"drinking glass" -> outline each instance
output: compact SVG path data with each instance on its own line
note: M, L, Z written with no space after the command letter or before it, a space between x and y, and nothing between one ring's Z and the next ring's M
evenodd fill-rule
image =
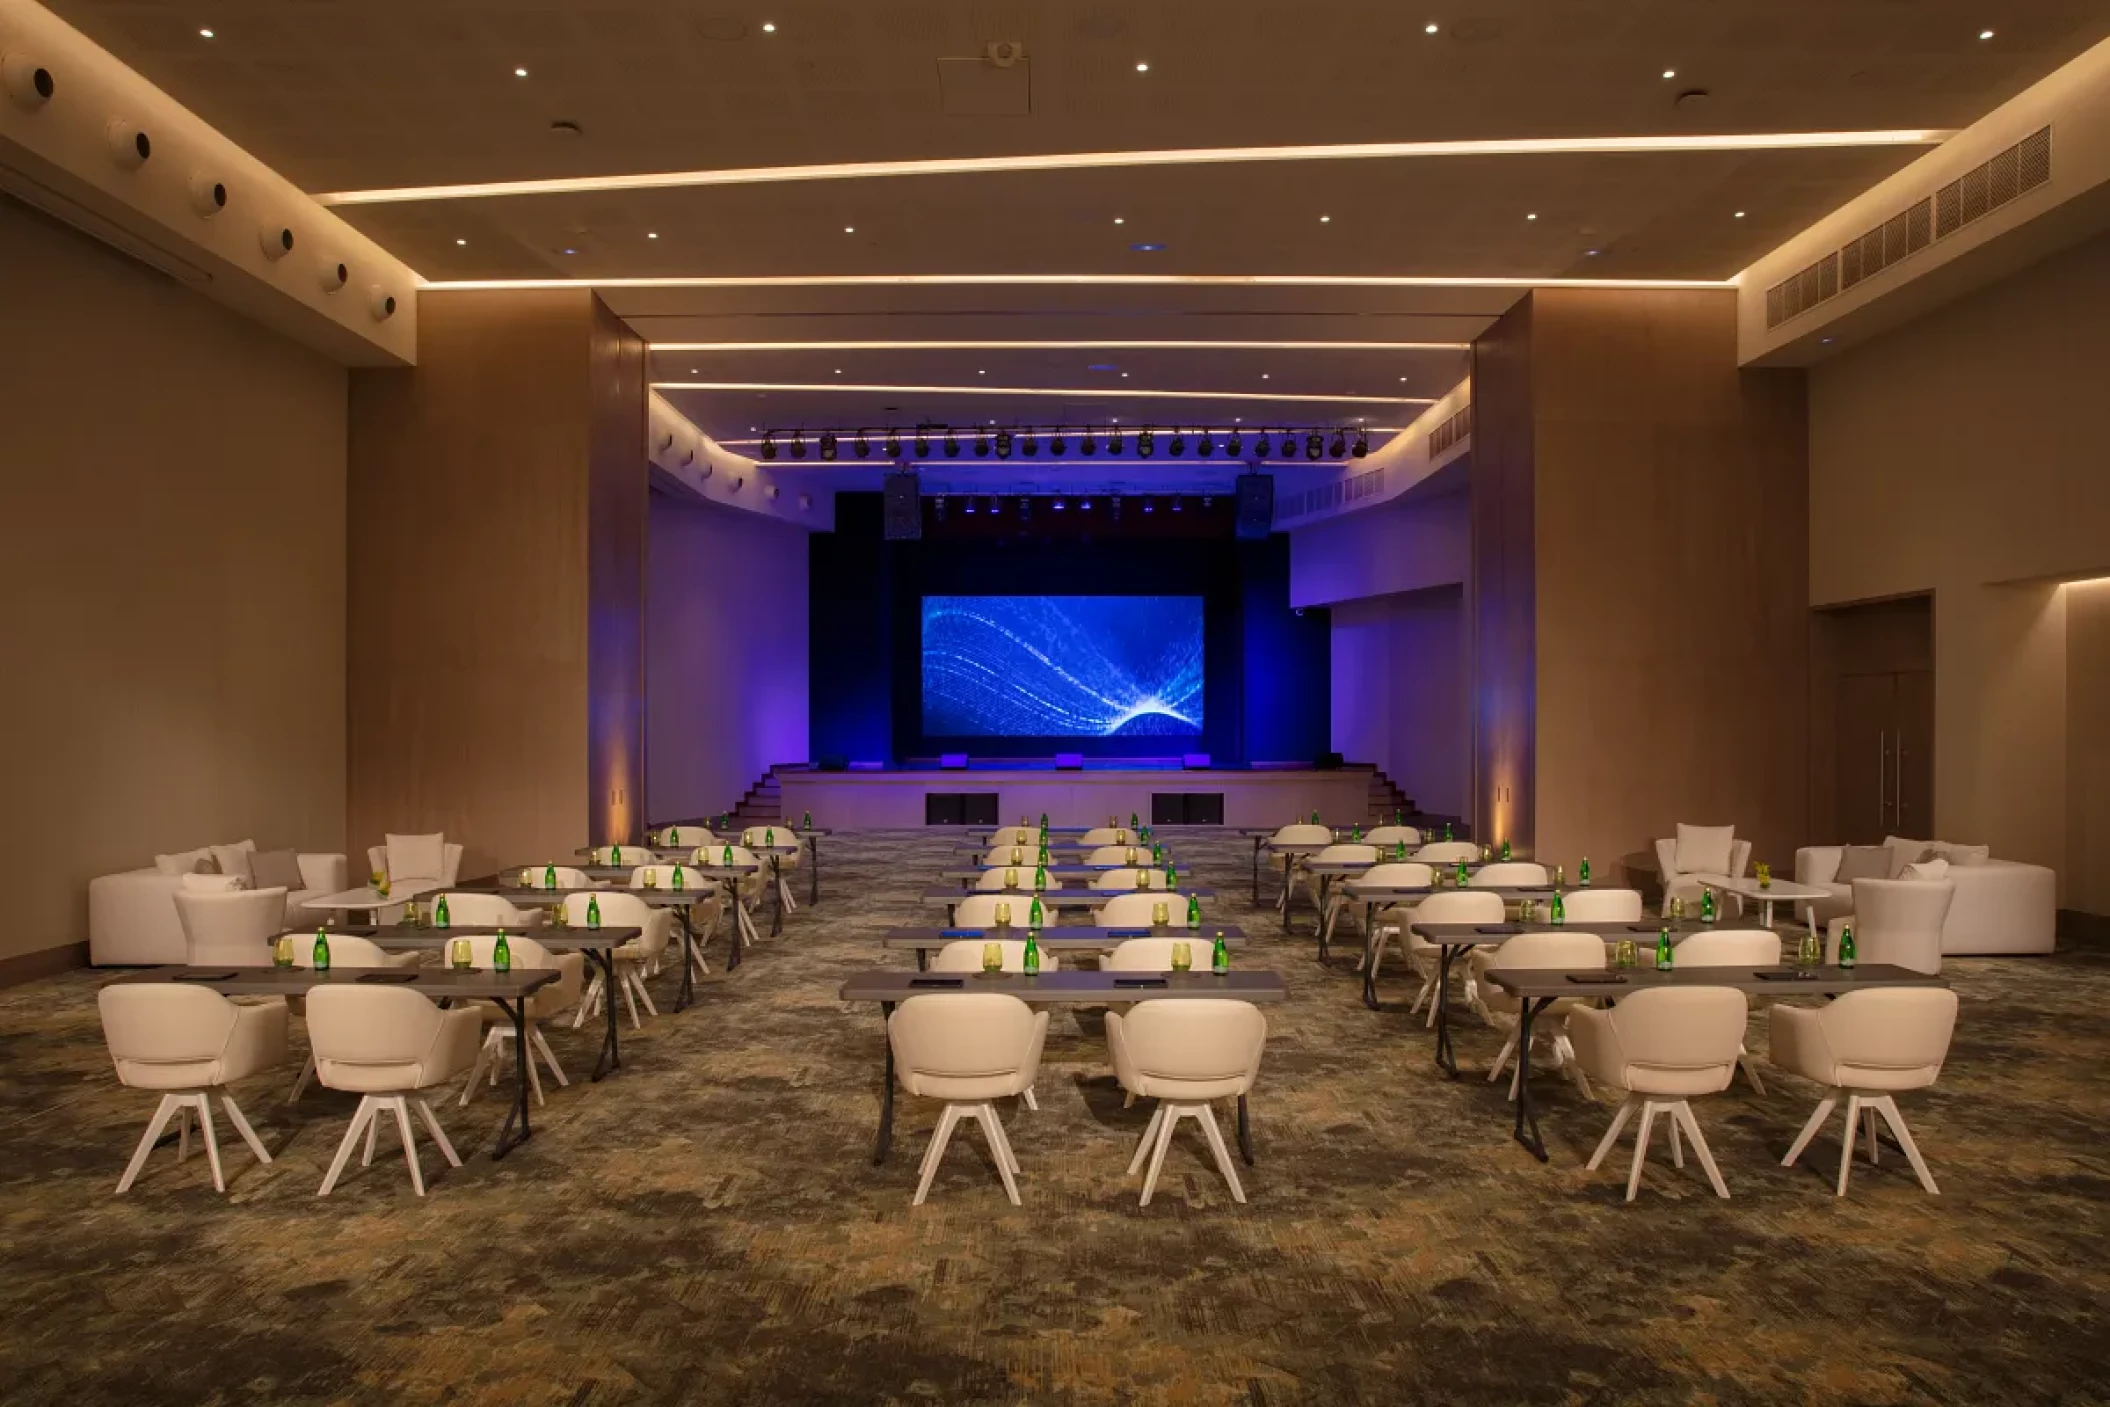
M1023 863L1023 852L1021 847L1013 847L1010 854L1010 860L1013 865L1018 865Z
M996 922L999 927L1008 927L1012 921L1012 911L1009 902L999 902L995 908L995 914Z
M1757 868L1758 885L1762 890L1770 889L1772 881L1771 869L1769 864L1759 864Z
M984 943L982 954L982 969L985 974L994 975L1002 970L1002 948L999 942Z
M453 968L458 971L467 971L471 968L472 950L470 940L466 938L457 938L450 941L450 957Z
M1682 920L1685 916L1685 905L1682 897L1674 897L1671 902L1670 917L1673 921Z
M1159 902L1153 905L1152 916L1153 925L1157 927L1165 927L1169 921L1169 911L1167 903Z
M524 867L520 873L520 887L524 889L531 889L537 887L534 872L531 867Z
M1806 969L1814 969L1823 965L1823 944L1816 932L1805 932L1800 941L1798 957L1800 967Z
M289 935L281 935L274 944L273 957L273 966L279 968L291 968L294 964L294 955L293 938Z
M1014 868L1007 868L1004 872L1004 886L1008 889L1016 889L1018 882L1018 871Z
M409 928L416 929L423 926L421 909L416 900L410 900L404 907L403 925Z
M1520 902L1520 912L1519 916L1522 923L1529 924L1534 922L1536 918L1536 900L1526 898Z
M1192 959L1190 942L1180 941L1172 944L1171 957L1172 969L1176 972L1186 972L1191 970Z
M568 902L560 900L554 907L552 918L553 925L561 928L569 927Z
M1129 847L1125 853L1125 861L1130 866L1135 866L1138 859L1138 851L1133 847Z
M1617 967L1624 969L1635 968L1638 958L1636 943L1632 938L1619 940L1616 946L1615 962Z

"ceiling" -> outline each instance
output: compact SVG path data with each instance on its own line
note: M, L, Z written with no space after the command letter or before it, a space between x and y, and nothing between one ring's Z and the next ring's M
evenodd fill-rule
M1960 128L2107 35L2110 10L2096 0L1520 0L1274 0L964 0L708 3L635 0L45 0L58 13L310 192L720 168L1260 145ZM912 175L346 205L340 213L431 280L940 275L1251 275L1722 280L1924 150L1898 147L1425 157ZM654 352L654 380L818 389L664 391L711 435L738 443L756 426L952 423L1403 426L1465 374L1468 343L1521 289L1083 283L604 289L609 305L653 343L1180 342L1202 347L785 348ZM832 386L1054 388L1061 395L827 389ZM983 58L992 41L1020 41L1024 62L1002 69ZM1391 402L1261 401L1260 396L1392 398ZM1286 342L1449 344L1310 349ZM1144 399L1140 391L1206 392L1204 398Z

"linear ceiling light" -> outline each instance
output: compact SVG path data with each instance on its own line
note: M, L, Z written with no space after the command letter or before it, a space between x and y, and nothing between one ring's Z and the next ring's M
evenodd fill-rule
M879 340L873 341L653 342L650 350L672 352L752 352L834 350L855 351L894 351L992 349L1043 350L1148 350L1275 349L1293 350L1450 351L1470 349L1469 342L1185 340L999 340L983 341L938 340Z
M1121 390L1106 388L999 387L980 385L941 386L927 385L854 385L835 383L652 382L652 389L663 391L828 392L1034 396L1104 399L1108 397L1207 400L1244 400L1307 403L1390 404L1434 404L1434 398L1383 396L1305 395L1235 391Z
M571 193L1004 172L1473 156L1784 150L1825 148L1935 145L1953 135L1952 129L1900 129L1890 130L1443 141L1117 151L692 170L340 191L315 196L324 205L374 204Z
M1094 274L897 274L893 275L813 275L734 277L708 276L446 280L428 282L421 286L437 290L482 290L590 288L613 289L968 286L1192 286L1221 287L1478 288L1718 289L1737 287L1735 279L1556 278L1445 276Z

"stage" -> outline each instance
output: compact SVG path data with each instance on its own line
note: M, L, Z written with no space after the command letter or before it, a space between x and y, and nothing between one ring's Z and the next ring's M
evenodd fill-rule
M831 829L902 828L964 823L997 824L1046 813L1055 824L1090 824L1111 816L1163 817L1167 804L1208 814L1220 798L1220 818L1161 819L1158 824L1218 823L1231 827L1275 827L1318 814L1334 824L1370 823L1372 772L1368 767L1192 770L1108 759L1077 770L1059 770L1050 763L977 764L969 767L831 771L778 770L782 813L789 820L811 813L815 825Z

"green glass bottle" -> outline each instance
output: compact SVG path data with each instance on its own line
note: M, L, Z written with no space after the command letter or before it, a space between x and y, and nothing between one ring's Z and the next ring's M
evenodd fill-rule
M1659 929L1659 934L1655 956L1655 966L1658 971L1668 971L1673 969L1673 959L1669 928L1666 926Z
M1320 824L1320 812L1315 808L1310 815L1310 824L1316 825Z
M1466 861L1461 858L1456 864L1455 877L1455 883L1460 887L1466 887L1469 883L1469 873Z
M776 844L774 837L774 831L773 826L765 829L765 838L764 845L765 849L773 849Z
M319 927L316 933L312 953L312 962L315 971L328 971L330 967L330 952L325 930Z
M1701 921L1705 924L1711 924L1716 921L1717 911L1714 893L1711 888L1703 888L1700 910Z
M724 867L729 867L733 865L734 859L731 845L727 844L724 848L721 862Z
M1152 848L1152 861L1154 865L1163 863L1165 858L1161 844L1153 843Z
M610 846L610 865L618 867L622 864L621 848L619 842Z
M1137 812L1132 811L1129 822L1129 829L1136 830L1140 828L1139 823L1139 816Z
M434 926L443 929L450 926L450 914L446 895L442 894L437 901L434 911Z
M1022 964L1025 975L1036 976L1040 973L1041 961L1037 927L1029 927L1022 957Z
M546 866L544 876L544 889L549 890L557 889L557 878L555 866L551 864Z
M678 827L669 827L665 835L665 842L670 846L679 846L679 836Z
M1352 829L1351 839L1353 843L1361 843L1362 839L1362 829L1359 820L1353 824Z
M1557 890L1552 897L1550 905L1550 916L1552 924L1556 926L1564 925L1566 917L1564 899Z
M1591 870L1589 858L1585 855L1580 861L1579 870L1579 887L1588 888L1591 883Z
M1042 925L1044 914L1040 899L1036 897L1031 902L1028 913L1029 927L1036 930Z
M1044 867L1050 863L1050 849L1045 837L1043 837L1038 847L1037 864Z
M1036 867L1033 885L1036 893L1045 891L1047 887L1047 877L1045 864Z
M1500 853L1500 857L1503 862L1508 862L1511 860L1512 852L1511 842L1506 838L1501 842Z
M1187 902L1187 926L1191 928L1198 927L1201 920L1201 911L1198 896L1190 895ZM1220 942L1222 936L1220 932L1218 936Z
M812 831L813 825L810 810L802 813L800 829L801 833L808 833Z
M685 890L685 879L682 865L677 861L673 868L671 879L671 888L677 891Z
M1164 872L1166 889L1170 891L1177 889L1177 876L1175 867L1169 861L1165 866Z
M500 927L497 933L492 952L493 971L500 973L510 972L511 958L509 943L504 929Z
M1213 973L1220 976L1229 974L1230 962L1228 946L1224 933L1219 929L1213 938L1211 964Z
M1394 825L1396 826L1403 825L1403 810L1399 808L1395 808Z
M590 895L586 911L586 924L589 929L598 929L601 924L601 914L597 897Z
M1858 961L1852 927L1849 923L1842 926L1840 942L1838 948L1837 965L1843 969L1853 969Z
M1039 818L1039 831L1044 838L1049 832L1049 818L1048 813L1042 812Z
M1444 833L1443 838L1445 842L1450 842L1454 840L1452 822L1446 821L1444 827Z
M1405 861L1407 857L1407 852L1406 845L1403 839L1396 841L1395 858L1398 861Z

